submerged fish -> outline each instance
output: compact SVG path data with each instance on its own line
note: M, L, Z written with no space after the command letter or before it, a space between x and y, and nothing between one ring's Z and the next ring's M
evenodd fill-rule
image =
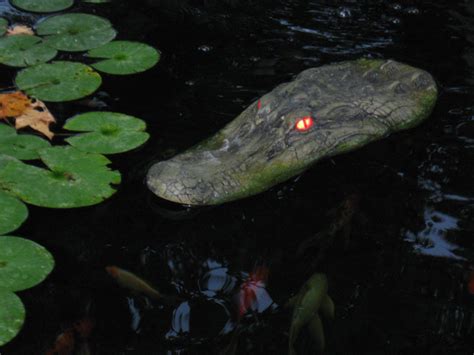
M341 204L329 213L331 216L332 220L328 227L327 227L312 237L301 243L297 251L297 256L301 257L305 254L307 250L315 246L320 246L323 250L324 248L323 244L327 245L331 239L337 235L341 235L342 239L347 242L351 233L351 230L353 217L357 210L359 202L359 196L356 194L352 194L345 199Z
M320 315L327 319L334 319L334 303L327 294L328 288L327 278L324 274L316 273L307 280L297 295L288 301L288 305L293 308L292 318L289 335L289 355L295 354L294 345L302 328L306 327L318 347L318 351L324 350L325 344L324 330Z
M470 277L468 283L468 292L472 295L474 295L474 271L472 271L470 275Z
M75 339L74 328L69 328L62 333L58 335L52 347L46 353L46 355L72 355L74 350L76 341Z
M95 324L91 318L86 316L75 323L60 334L57 337L53 345L46 353L46 355L80 355L91 354L84 351L88 348L87 340L91 334Z
M302 328L308 324L319 310L321 304L324 298L327 294L328 285L327 284L327 279L325 275L317 273L312 276L303 286L296 299L294 304L292 318L289 335L289 350L290 354L294 353L293 346Z
M268 270L265 266L261 266L256 268L253 272L251 272L247 280L245 280L241 286L239 294L239 319L250 309L258 308L258 302L266 301L269 297L265 289L266 284L268 277Z
M117 282L121 286L135 292L143 294L151 298L170 304L175 303L175 301L171 296L164 295L151 286L150 284L133 273L115 266L107 266L106 269L107 273L113 277Z

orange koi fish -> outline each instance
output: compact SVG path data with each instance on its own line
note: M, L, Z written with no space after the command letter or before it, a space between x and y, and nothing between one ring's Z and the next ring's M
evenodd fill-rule
M52 348L46 352L46 355L72 355L75 347L75 336L73 328L69 328L57 337Z
M468 281L468 292L472 295L474 295L474 271L472 271L470 275L470 277Z
M259 300L258 299L263 292L265 294L264 297L267 296L265 288L269 273L268 268L262 266L256 268L255 271L251 272L247 280L245 280L241 286L239 294L239 319L250 309L254 309Z
M115 266L107 266L106 270L117 282L121 286L129 289L138 293L142 293L151 298L159 300L163 298L162 294L155 289L148 283L142 279L131 272L125 270Z

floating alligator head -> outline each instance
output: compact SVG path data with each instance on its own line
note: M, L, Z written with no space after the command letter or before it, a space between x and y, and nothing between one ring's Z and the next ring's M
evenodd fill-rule
M160 197L179 203L193 205L214 205L256 194L302 172L320 159L353 150L372 141L380 139L393 132L413 127L430 115L437 97L437 86L430 74L419 69L393 61L361 59L356 61L343 62L305 70L292 81L282 84L252 104L235 119L212 137L169 160L156 163L148 172L147 181L149 188Z

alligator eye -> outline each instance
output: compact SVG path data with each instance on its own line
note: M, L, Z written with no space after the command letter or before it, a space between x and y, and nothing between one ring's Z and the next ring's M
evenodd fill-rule
M296 124L295 125L295 129L301 132L306 131L310 128L311 128L314 122L313 118L310 116L306 116L297 120Z
M262 106L261 101L260 99L257 104L257 109L260 110Z

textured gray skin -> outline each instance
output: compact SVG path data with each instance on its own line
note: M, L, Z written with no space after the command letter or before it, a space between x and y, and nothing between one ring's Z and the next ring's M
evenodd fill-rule
M150 189L159 196L168 200L188 205L214 205L256 194L302 172L320 159L353 150L372 141L380 139L393 132L413 127L429 116L437 98L436 84L430 74L417 68L393 61L360 59L356 61L343 62L305 70L291 82L282 84L261 98L261 106L258 110L258 101L253 103L235 119L211 138L169 160L156 163L148 172L147 183ZM308 131L302 132L295 129L296 120L309 114L314 118L314 124Z

